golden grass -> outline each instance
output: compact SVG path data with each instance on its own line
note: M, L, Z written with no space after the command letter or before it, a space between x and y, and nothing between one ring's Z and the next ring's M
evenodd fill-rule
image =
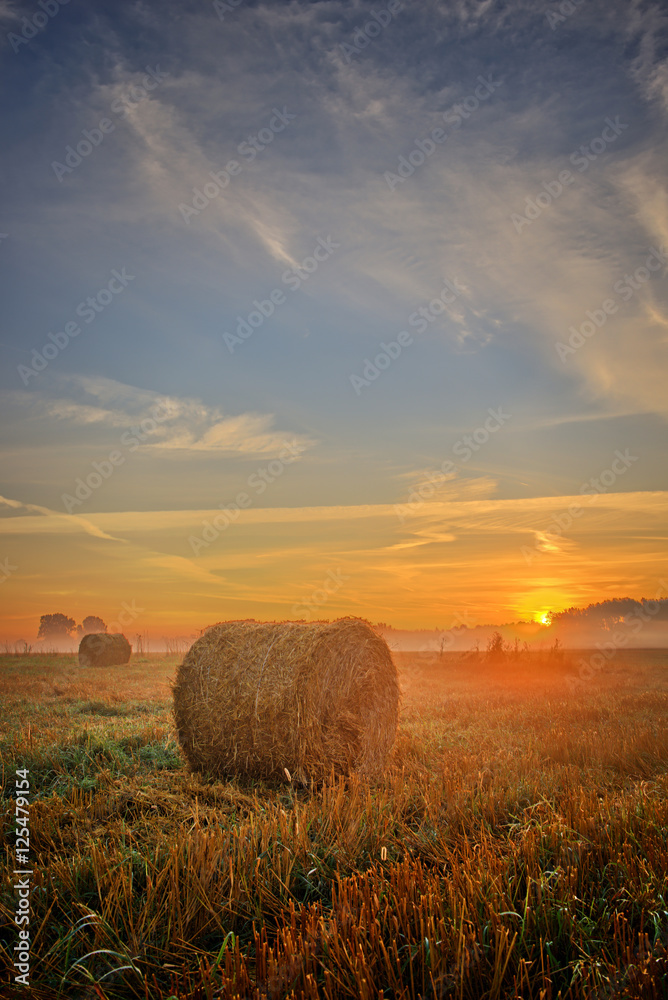
M397 656L403 698L399 734L388 774L373 787L356 776L330 781L314 792L231 781L206 781L184 769L170 720L169 683L177 664L156 658L77 685L70 656L44 662L4 660L2 757L5 796L10 795L14 767L29 766L35 794L32 808L34 996L91 997L194 998L428 998L562 1000L665 997L668 989L668 725L668 657L650 652L620 654L607 671L572 695L563 678L527 664L505 671L473 670L453 654L437 665L409 655ZM9 927L0 932L4 982L14 941L11 845L8 841L0 912ZM11 802L5 798L4 824L11 827ZM41 692L31 703L31 683Z

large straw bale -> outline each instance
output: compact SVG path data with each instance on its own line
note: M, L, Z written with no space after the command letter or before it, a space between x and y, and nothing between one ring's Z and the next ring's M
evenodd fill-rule
M380 774L396 735L399 692L396 671L387 643L364 621L353 617L331 622L282 622L228 621L210 627L194 642L178 669L174 689L174 712L179 741L192 769L223 777L234 775L285 780L286 774L303 783L324 778L330 773L347 774L353 771L370 776Z
M131 654L131 645L122 633L91 633L83 636L80 642L78 654L80 666L101 666L122 665L129 662Z

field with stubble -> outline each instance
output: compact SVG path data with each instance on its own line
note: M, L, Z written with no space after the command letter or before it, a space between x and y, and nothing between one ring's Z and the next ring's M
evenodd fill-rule
M146 657L124 667L79 669L73 656L0 656L2 814L5 842L0 929L2 983L13 982L15 770L29 769L30 796L32 992L3 986L2 996L179 998L470 998L668 998L668 656L665 651L624 651L574 692L567 683L564 664L550 666L527 653L520 662L490 665L478 657L398 655L403 707L395 752L384 781L373 787L353 779L314 790L206 780L186 772L172 728L170 688L178 658Z

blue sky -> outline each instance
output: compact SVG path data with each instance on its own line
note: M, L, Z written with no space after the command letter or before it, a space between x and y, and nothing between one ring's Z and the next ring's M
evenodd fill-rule
M4 109L0 267L3 305L1 405L6 537L17 565L25 565L25 591L16 571L17 620L31 622L47 595L29 521L55 511L54 554L75 529L63 497L163 400L170 413L76 510L99 549L79 557L78 571L87 581L97 559L115 566L115 548L89 531L98 514L161 512L207 512L233 500L255 471L294 441L300 455L253 504L256 509L387 507L404 499L500 406L510 417L430 499L447 505L428 513L446 523L452 502L518 502L574 496L625 448L638 457L608 493L661 495L666 488L665 456L668 214L666 147L668 13L652 2L529 3L462 0L399 4L350 2L198 3L65 3L25 42L39 5L0 1ZM654 578L642 547L630 573L582 577L591 551L574 567L556 565L545 587L567 600L621 587L645 592ZM364 549L323 521L321 552L313 537L289 566L295 588L332 566L330 546L360 562ZM241 609L258 617L283 614L284 545L277 527L266 593ZM173 559L171 593L186 588L192 554L182 530L159 544L160 559ZM273 293L280 304L232 352L225 339ZM367 385L352 382L404 330L412 339ZM80 329L36 375L24 371L69 322ZM228 616L228 592L216 591L218 574L236 585L221 551L205 599ZM528 582L484 607L502 616L525 606ZM233 160L227 183L185 218L183 209ZM382 619L420 625L420 603L404 618L387 591ZM381 615L364 586L342 611ZM418 546L421 561L431 552L447 577L449 541ZM541 531L507 515L515 559L525 535ZM484 541L470 540L470 563L484 568ZM246 569L257 567L257 535L249 529ZM419 560L402 571L437 588ZM137 561L154 559L156 539L134 552ZM80 588L74 575L61 596L74 600ZM420 307L431 311L422 332L414 318ZM448 280L458 295L435 302ZM657 549L665 555L665 533L653 529Z

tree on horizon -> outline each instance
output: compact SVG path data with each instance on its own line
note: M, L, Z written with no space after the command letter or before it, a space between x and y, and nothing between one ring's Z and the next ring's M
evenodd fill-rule
M83 619L82 625L77 627L77 633L81 635L88 634L107 633L107 625L99 616L89 615Z
M652 616L657 621L668 620L668 599L659 599L655 601L644 598L638 600L627 597L608 599L602 602L592 603L583 608L573 607L568 608L563 611L551 613L551 625L590 625L594 623L600 624L607 628L613 628L633 614L646 609L649 605L653 605Z
M59 636L71 638L76 629L76 624L75 620L61 613L41 615L37 638L43 638Z

